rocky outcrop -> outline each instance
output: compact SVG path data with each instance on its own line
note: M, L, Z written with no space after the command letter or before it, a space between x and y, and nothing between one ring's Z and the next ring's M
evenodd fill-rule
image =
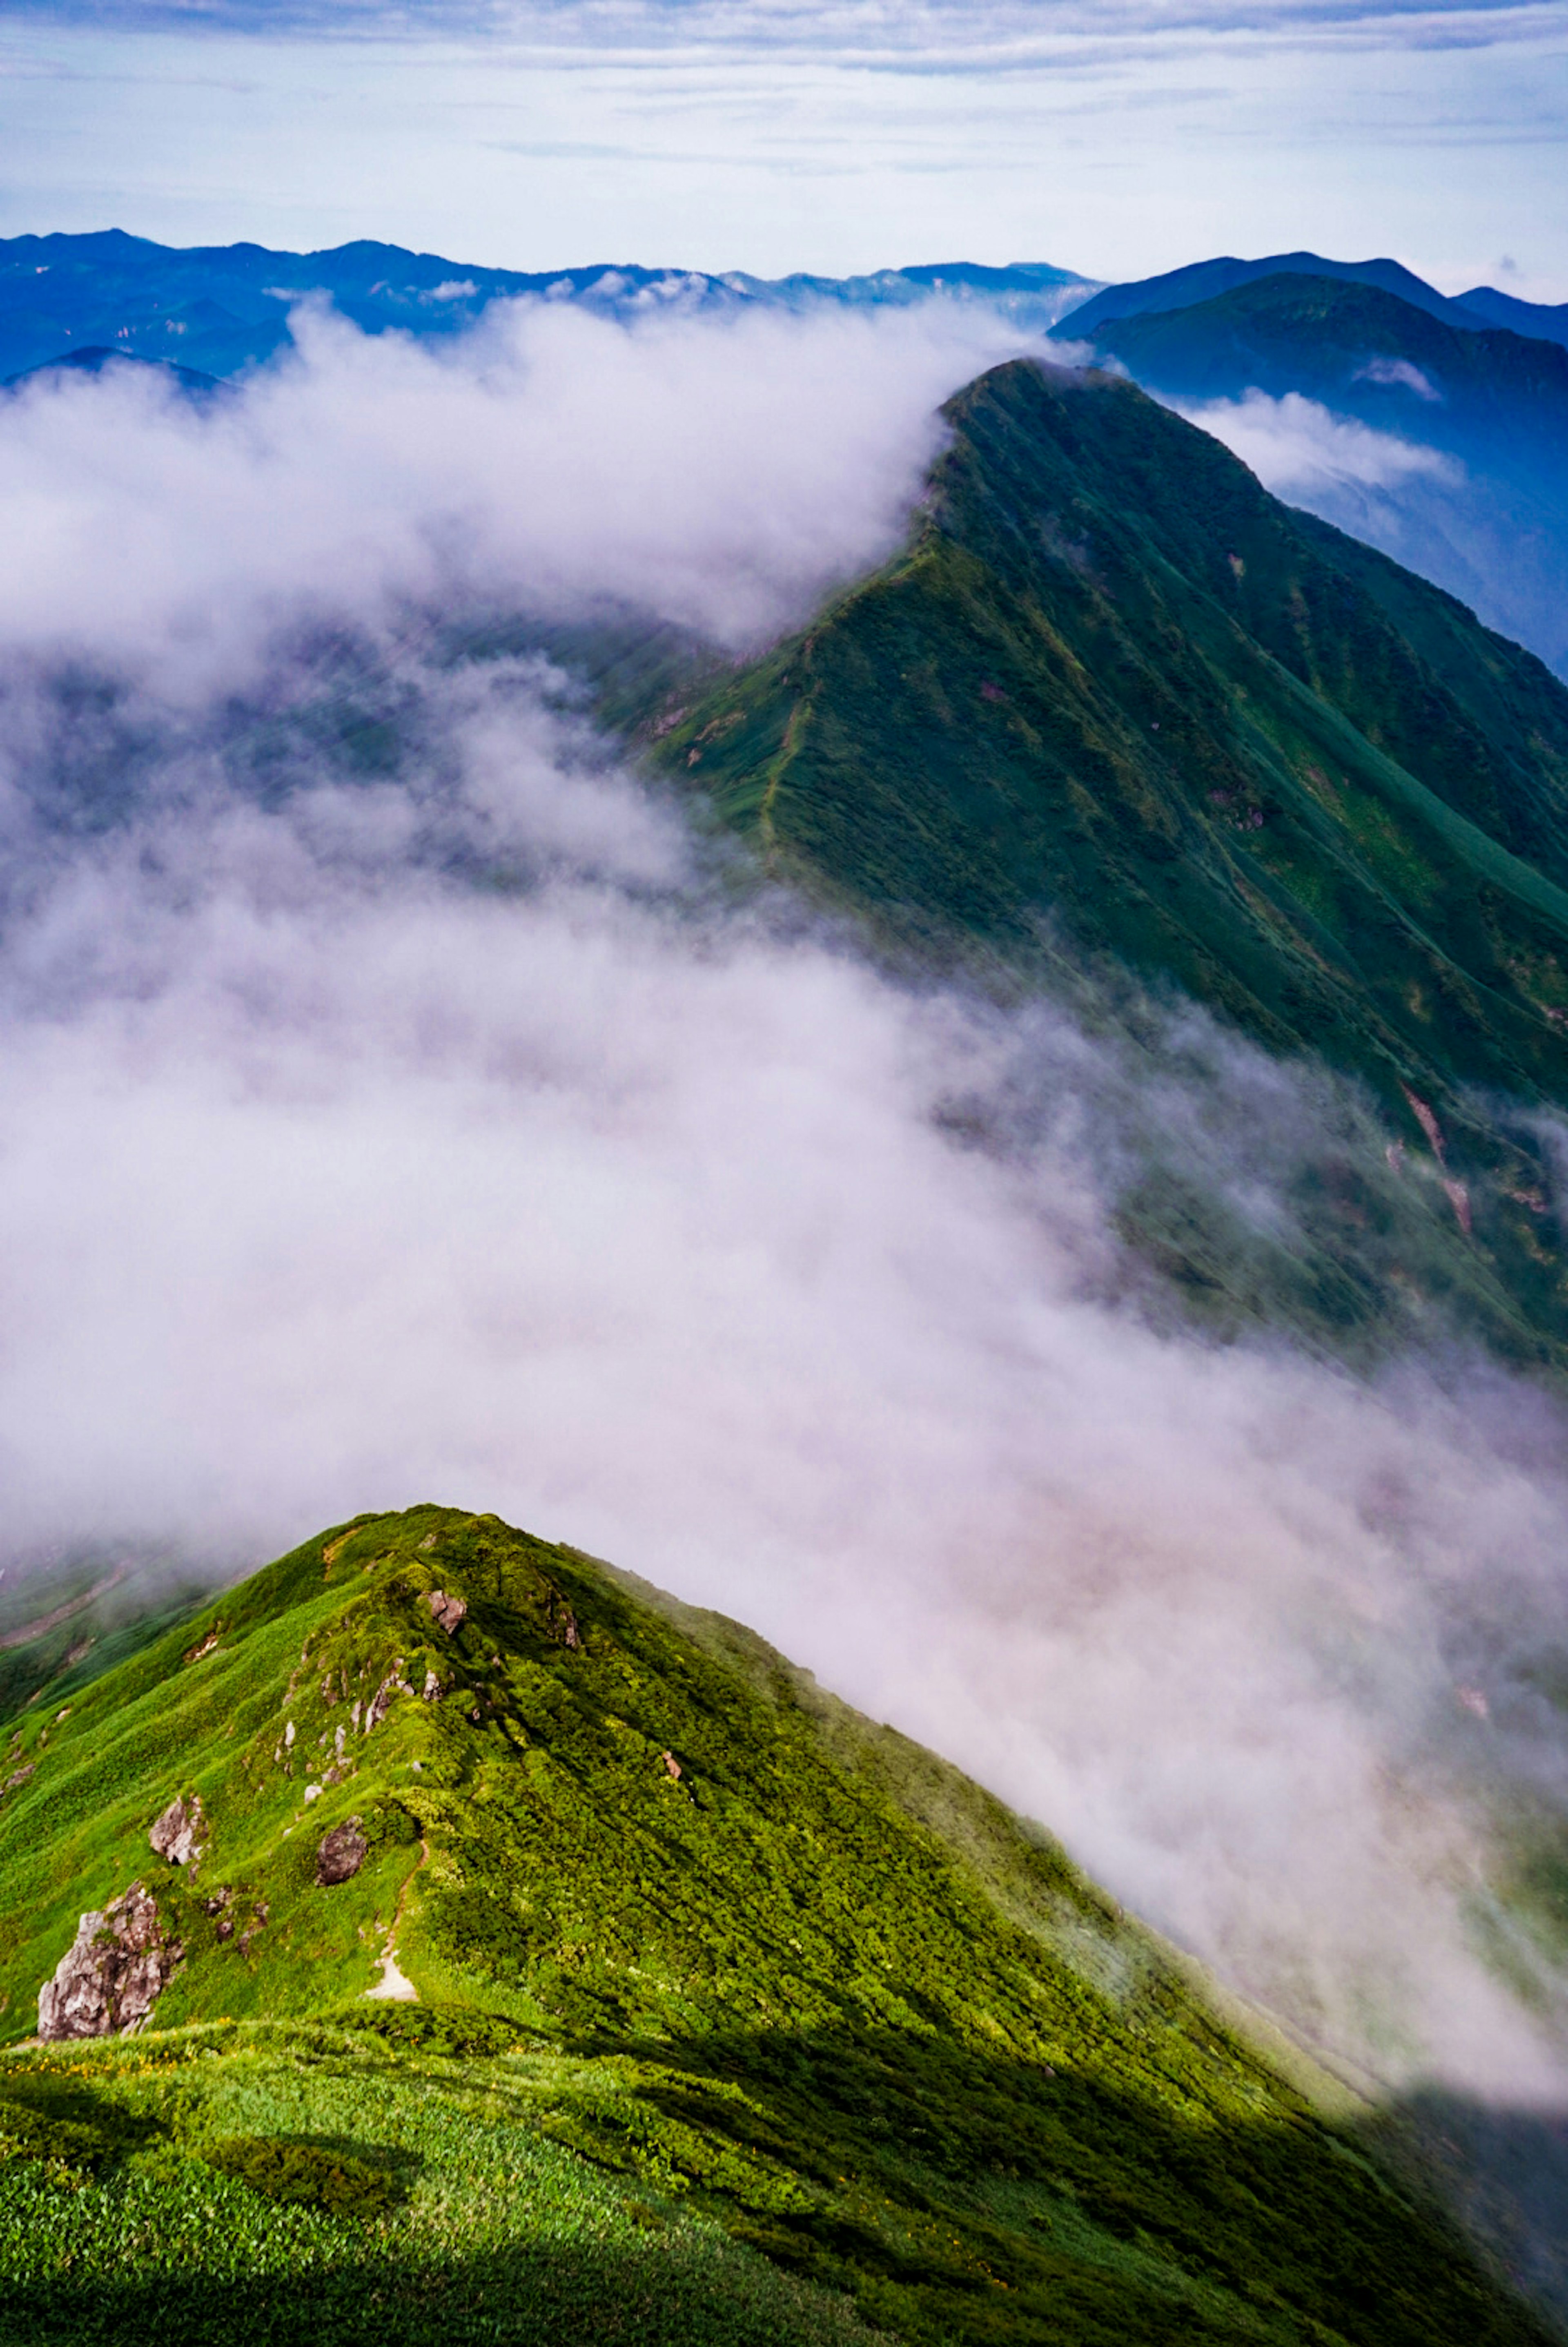
M195 1864L210 1837L199 1796L192 1794L188 1799L178 1797L161 1813L149 1830L149 1842L156 1854L177 1865Z
M364 1717L364 1733L368 1736L384 1718L394 1696L400 1693L412 1696L415 1691L402 1675L403 1663L400 1656L392 1672L382 1682L366 1708Z
M454 1595L437 1590L427 1593L427 1602L436 1623L450 1635L454 1634L465 1616L467 1609L465 1601Z
M82 1915L76 1941L38 1995L38 2036L46 2041L128 2034L143 2025L184 1951L180 1943L165 1933L155 1897L137 1881L103 1911Z
M359 1871L368 1853L368 1841L361 1830L358 1819L351 1819L326 1835L319 1848L315 1879L318 1887L331 1887L349 1880Z

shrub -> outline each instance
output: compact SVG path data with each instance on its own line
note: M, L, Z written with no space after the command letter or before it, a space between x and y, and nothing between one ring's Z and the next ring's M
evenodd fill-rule
M339 2217L373 2218L382 2214L401 2197L394 2178L384 2170L335 2147L282 2137L249 2136L226 2138L209 2146L204 2156L209 2165L272 2201L308 2205Z

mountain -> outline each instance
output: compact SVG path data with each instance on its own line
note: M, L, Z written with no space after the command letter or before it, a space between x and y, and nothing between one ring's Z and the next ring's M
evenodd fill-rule
M0 373L17 373L87 345L106 345L144 359L167 359L221 377L263 363L290 343L289 312L299 301L321 296L369 333L394 328L424 338L448 336L472 324L492 300L520 295L571 301L618 316L675 303L685 309L732 309L757 304L799 309L825 303L907 305L940 292L950 299L984 302L1032 330L1048 326L1084 282L1067 272L1034 262L993 270L959 262L840 280L799 275L779 281L617 263L531 272L477 267L367 240L305 255L250 244L178 250L110 230L87 235L28 235L0 241Z
M211 1576L175 1555L139 1543L112 1547L92 1546L12 1558L0 1578L0 1717L13 1716L46 1690L50 1700L57 1704L101 1673L159 1635L170 1621L182 1618L210 1583Z
M1185 399L1230 397L1251 386L1279 395L1295 390L1359 416L1376 428L1401 430L1497 472L1512 466L1533 478L1546 451L1568 470L1568 348L1504 329L1461 327L1378 288L1327 278L1279 273L1189 307L1106 318L1095 330L1096 348L1119 358L1145 386Z
M1521 334L1568 343L1568 303L1543 304L1526 302L1489 287L1478 287L1459 297L1462 306L1494 325L1509 327Z
M1235 1237L1161 1225L1159 1196L1187 1198L1190 1184L1152 1182L1147 1235L1221 1311L1295 1318L1332 1341L1437 1295L1505 1348L1561 1360L1564 1285L1538 1112L1568 1099L1568 692L1535 658L1481 627L1461 605L1349 538L1278 503L1221 446L1120 379L1015 363L982 376L943 411L952 433L907 550L760 661L669 693L643 721L650 753L756 846L769 866L869 923L893 950L979 972L1085 970L1182 990L1277 1052L1330 1066L1367 1087L1382 1119L1341 1153L1336 1141L1297 1203L1311 1240L1268 1297L1247 1290Z
M683 2342L976 2342L1525 2344L1548 2334L1465 2244L1422 2186L1401 2129L1232 2007L1077 1874L1055 1844L931 1756L847 1709L744 1630L488 1517L430 1506L354 1520L303 1544L54 1710L35 1705L12 1723L0 1818L0 1972L12 2049L0 2058L0 2232L7 2336L87 2339Z
M127 351L103 345L90 345L71 351L6 377L0 384L0 389L12 390L40 380L83 374L97 377L108 367L125 367L158 376L189 396L199 399L209 398L221 388L218 378L167 359L145 360Z
M1101 287L1067 314L1054 331L1064 339L1079 339L1097 329L1103 321L1192 306L1262 279L1286 274L1334 279L1378 289L1455 326L1477 328L1503 323L1520 333L1561 341L1568 308L1530 303L1483 287L1460 297L1446 297L1397 261L1385 258L1342 263L1311 252L1300 251L1247 261L1221 256L1143 280Z
M1254 434L1260 464L1285 468L1286 492L1451 590L1568 675L1568 615L1560 589L1568 563L1568 349L1504 329L1457 326L1384 291L1329 278L1282 274L1252 282L1191 307L1105 318L1094 329L1095 344L1161 396L1183 403L1245 402L1237 415L1206 410L1196 416L1246 452ZM1263 400L1308 399L1387 438L1337 446L1332 424L1285 409L1272 416L1257 405Z

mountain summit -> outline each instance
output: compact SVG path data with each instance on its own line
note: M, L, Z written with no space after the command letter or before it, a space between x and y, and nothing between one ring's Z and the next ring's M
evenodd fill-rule
M1473 2347L1541 2338L1420 2191L1378 2163L1370 2117L1308 2063L1259 2050L1191 1973L1075 1872L1058 1847L930 1755L847 1710L747 1632L488 1518L433 1507L357 1520L307 1542L47 1717L34 1708L15 1728L0 1819L0 1962L14 2040L38 2016L44 2045L0 2060L0 2219L10 2312L36 2338L160 2337L360 2340L851 2341L1064 2341L1124 2347L1127 2339ZM591 2329L576 2297L585 2275L599 2294Z
M1356 541L1279 503L1221 446L1117 377L1016 362L983 375L943 410L952 433L907 551L752 667L698 696L673 695L654 724L657 754L783 870L925 958L1038 969L1046 932L1064 940L1074 963L1176 985L1277 1053L1313 1057L1372 1088L1397 1161L1416 1150L1437 1180L1430 1203L1456 1238L1453 1278L1505 1345L1561 1345L1561 1269L1537 1211L1550 1176L1529 1128L1528 1105L1568 1098L1568 691L1533 657L1481 627L1463 606ZM1371 1185L1352 1210L1388 1228L1399 1189L1369 1165Z

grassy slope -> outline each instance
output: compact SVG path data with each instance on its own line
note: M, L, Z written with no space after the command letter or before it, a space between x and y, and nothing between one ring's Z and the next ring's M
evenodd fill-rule
M1441 2224L1366 2158L1352 2118L1338 2121L1237 2037L1176 1966L1074 1872L1058 1849L935 1759L846 1711L735 1625L684 1612L573 1553L447 1510L420 1509L313 1541L79 1696L65 1718L26 1715L13 1740L37 1774L0 1806L0 1975L17 2036L79 1913L140 1878L155 1884L188 1951L148 2035L121 2046L14 2052L0 2066L0 2253L9 2319L50 2337L207 2335L242 2303L254 2335L332 2337L537 2337L850 2338L849 2292L866 2321L913 2341L1498 2342L1534 2338ZM202 2164L214 2140L258 2135L378 2171L397 2188L384 2207L342 2215L277 2206ZM146 1828L175 1791L200 1790L215 1835L194 1884L151 1856ZM307 1806L341 1726L397 1669L414 1689L433 1671L446 1693L398 1695L369 1736L348 1727L346 1775ZM373 1850L352 1881L317 1890L313 1853L326 1828L359 1817ZM358 2003L395 1913L399 1960L429 2002L419 2009ZM584 2242L616 2329L562 2312ZM775 2304L763 2268L735 2261L713 2224L818 2292ZM227 1889L253 1937L220 1942L203 1905ZM467 1600L468 1618L448 1639L423 1599L437 1585Z
M46 1689L58 1704L76 1689L157 1638L172 1623L184 1618L212 1581L187 1560L150 1550L88 1547L67 1555L27 1558L5 1574L0 1603L0 1718L9 1717Z
M1568 693L1537 661L1482 629L1451 599L1278 503L1223 448L1119 380L1058 375L1021 362L992 372L949 403L954 437L906 555L840 599L807 634L711 689L657 739L657 752L783 869L927 952L1027 959L1049 913L1075 946L1148 981L1172 981L1278 1051L1313 1053L1372 1085L1396 1133L1425 1148L1404 1087L1438 1108L1474 1212L1475 1243L1450 1248L1449 1278L1492 1337L1516 1348L1562 1348L1564 1271L1536 1201L1546 1174L1524 1122L1478 1106L1478 1087L1524 1104L1568 1098Z

